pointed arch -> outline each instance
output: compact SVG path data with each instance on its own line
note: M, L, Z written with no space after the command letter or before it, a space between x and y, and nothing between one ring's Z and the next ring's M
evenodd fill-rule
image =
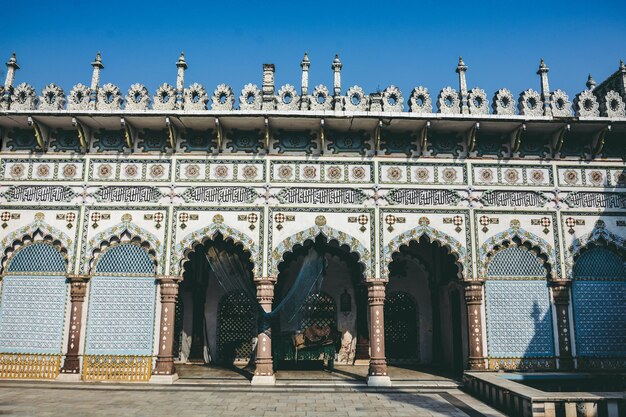
M479 247L477 264L478 268L478 276L482 278L486 278L489 261L496 252L508 247L511 243L516 242L535 252L537 256L545 258L543 263L553 279L560 270L560 265L557 259L557 254L555 248L542 238L521 228L513 222L510 228L489 238Z
M626 252L626 239L623 238L607 230L605 222L599 219L595 224L592 231L574 240L568 249L568 253L565 260L566 275L569 279L573 279L573 269L575 261L585 251L594 246L606 246L618 254L622 254Z
M94 272L94 268L99 258L110 247L123 243L134 243L144 248L155 262L156 271L163 272L163 262L158 262L163 259L164 248L162 243L155 235L131 222L122 222L97 234L83 245L83 256L81 260L81 270L88 274Z
M327 225L320 226L316 225L300 231L292 235L280 242L272 252L269 261L269 273L273 276L278 276L279 271L278 266L281 262L285 253L291 250L297 244L302 244L308 240L315 240L319 235L323 235L329 240L337 240L340 244L349 246L351 252L356 253L359 257L358 262L363 265L364 269L363 273L366 281L373 279L374 263L374 259L371 253L358 239L347 233L333 228Z
M10 233L0 242L0 248L3 248L0 261L0 273L4 273L12 257L22 248L36 242L44 242L52 245L60 252L66 262L67 270L71 268L75 253L74 245L70 237L60 230L47 223L40 217L33 222Z
M236 244L242 244L244 251L250 252L253 265L253 273L255 277L260 275L262 270L261 266L262 262L259 245L255 243L251 237L242 232L237 229L222 223L212 223L208 226L194 231L185 236L180 242L175 245L173 250L171 271L173 275L182 275L183 271L183 265L189 254L193 252L197 246L215 238L219 232L226 240L230 239Z
M420 225L401 234L392 239L390 242L383 246L382 260L381 265L381 276L386 277L389 275L389 266L392 261L392 257L395 252L399 251L401 246L407 245L412 241L418 241L423 236L429 238L431 242L436 243L445 248L457 259L457 264L460 270L461 276L465 281L471 279L471 261L467 249L457 240L453 237L441 231L430 226L424 221Z

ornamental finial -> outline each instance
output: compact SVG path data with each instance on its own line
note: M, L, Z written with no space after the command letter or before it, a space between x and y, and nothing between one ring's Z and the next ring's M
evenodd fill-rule
M592 90L595 88L596 84L595 80L593 79L591 74L588 75L588 81L587 79L586 85L588 89L588 90Z
M184 55L184 52L181 52L181 54L177 62L176 61L176 66L180 68L187 69L188 66L187 66Z
M338 54L336 54L332 64L332 69L338 71L336 70L340 70L342 68L342 64L340 60L339 59Z
M17 63L16 54L17 53L13 52L12 56L6 64L7 67L12 67L15 69L20 69L19 65Z
M457 67L456 72L459 73L462 71L466 71L468 67L465 64L462 58L463 57L459 57L459 61Z
M537 74L546 73L550 70L549 69L546 65L543 58L541 58L540 63L539 70L538 68Z
M623 60L620 60L620 71L625 72L626 72L626 65L625 65Z
M97 67L101 69L104 68L101 57L101 53L99 52L98 52L95 59L91 64L94 68Z

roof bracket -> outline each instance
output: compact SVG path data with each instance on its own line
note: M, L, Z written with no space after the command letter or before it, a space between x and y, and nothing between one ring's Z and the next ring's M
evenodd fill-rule
M552 155L553 159L561 150L565 141L566 135L570 130L570 124L567 124L557 131L552 135L552 148L553 150Z
M428 144L428 133L430 129L431 125L430 121L426 121L425 125L424 126L420 131L418 134L419 143L420 155L424 155L427 150Z
M40 150L46 152L49 141L50 128L44 124L37 121L30 116L26 119L29 126L33 127L34 133L36 138L37 144Z
M522 141L524 136L526 132L526 124L524 123L511 132L510 137L510 156L513 157L513 154L518 153L520 150Z
M477 142L478 134L478 132L480 128L480 123L476 122L469 130L466 134L466 137L468 152L472 152L475 150Z
M72 117L72 125L76 128L78 136L80 147L83 152L87 152L89 148L89 144L92 136L92 131L90 127L80 122L76 117Z
M325 143L325 120L322 118L320 121L320 155L324 155Z
M169 116L168 115L165 119L165 123L168 131L168 134L169 144L172 149L172 152L175 152L178 135L178 129L171 120Z
M121 116L120 121L121 126L124 130L126 145L128 149L133 149L136 142L137 134L137 130Z
M605 143L605 137L607 132L611 132L612 126L609 124L603 128L592 137L590 149L591 147L592 157L594 157L602 153L604 149Z
M214 156L220 153L222 148L223 136L223 132L221 123L219 118L215 117L216 137L216 147L213 152Z
M268 117L265 117L264 120L265 131L264 138L264 149L266 154L269 153L270 143L270 132L269 121Z

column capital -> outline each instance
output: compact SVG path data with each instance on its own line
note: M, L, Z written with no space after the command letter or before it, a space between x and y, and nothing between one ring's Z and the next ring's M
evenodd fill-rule
M556 280L549 280L548 284L552 289L555 304L561 305L565 305L569 304L569 289L572 283L571 280L558 279Z
M171 283L176 283L178 284L181 280L182 282L182 276L178 275L158 275L154 278L159 282L160 285Z
M370 306L377 305L383 305L386 297L385 293L385 289L386 281L367 281L368 291L368 301Z
M569 288L572 284L572 280L567 279L557 278L558 279L554 279L548 280L548 285L554 288L561 287Z
M66 275L66 280L73 282L85 282L89 281L92 277L92 275L82 274L70 274Z
M483 296L482 290L485 282L484 280L473 280L469 281L462 281L465 288L465 300L467 304L479 304L482 302Z
M274 284L278 281L276 276L261 276L259 277L254 277L253 281L257 286L262 285Z

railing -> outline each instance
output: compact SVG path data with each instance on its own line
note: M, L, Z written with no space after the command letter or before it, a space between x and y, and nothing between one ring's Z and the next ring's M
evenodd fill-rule
M149 381L152 369L152 356L110 355L85 355L83 365L83 380L88 381Z
M59 375L60 369L60 363L61 355L39 354L34 354L2 353L0 356L0 378L9 379L55 379Z

